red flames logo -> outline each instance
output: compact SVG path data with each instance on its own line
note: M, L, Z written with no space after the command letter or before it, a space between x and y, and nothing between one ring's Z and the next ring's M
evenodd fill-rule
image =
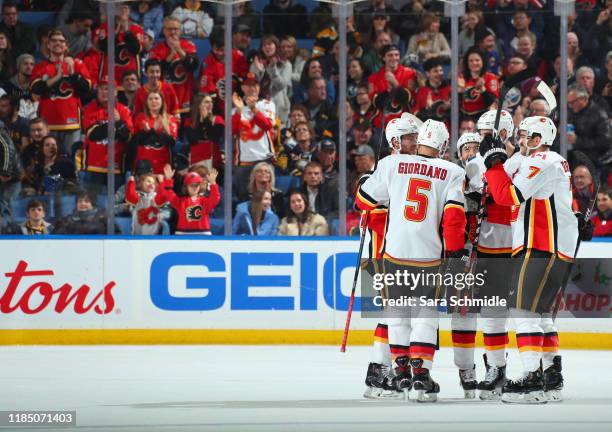
M23 280L33 276L54 276L53 270L27 270L28 262L20 261L14 271L4 274L9 280L8 285L0 297L0 313L7 314L19 309L26 314L36 314L47 308L55 299L54 312L61 313L73 303L74 312L78 314L85 314L91 310L100 315L108 314L113 310L115 303L111 290L115 287L116 283L112 281L106 284L92 299L87 299L92 289L87 285L82 285L76 289L67 282L55 289L49 282L39 281L31 283L20 298L14 299L15 295Z

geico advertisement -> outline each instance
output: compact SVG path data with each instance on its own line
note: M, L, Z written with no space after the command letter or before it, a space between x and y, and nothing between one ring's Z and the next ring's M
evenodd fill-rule
M336 239L319 241L297 240L260 241L246 240L86 240L0 241L1 271L0 328L285 328L328 329L341 328L346 314L357 255L358 241ZM355 313L355 327L360 328L360 319ZM360 309L359 297L355 304L355 311Z

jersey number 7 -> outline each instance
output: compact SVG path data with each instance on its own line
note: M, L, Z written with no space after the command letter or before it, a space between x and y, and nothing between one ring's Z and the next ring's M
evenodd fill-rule
M417 178L411 178L409 181L406 201L414 203L405 205L404 214L406 220L414 222L421 222L426 218L428 203L428 196L422 192L431 190L432 185L431 181Z

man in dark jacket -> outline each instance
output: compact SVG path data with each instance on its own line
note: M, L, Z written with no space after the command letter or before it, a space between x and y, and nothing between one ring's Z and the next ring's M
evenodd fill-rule
M2 23L0 23L0 31L4 32L9 40L13 50L13 54L17 57L22 54L27 53L33 54L36 50L36 33L32 27L25 23L19 22L18 10L16 4L11 1L5 1L2 5Z
M337 188L332 188L329 184L324 182L323 170L321 164L312 160L304 167L303 182L302 189L307 197L309 206L312 211L320 214L328 220L338 217L338 193Z
M23 171L18 150L11 139L4 124L0 120L0 207L10 208L10 203L19 195L21 188L21 178Z
M608 122L608 115L591 101L587 90L582 85L576 84L570 86L568 90L567 101L570 111L568 120L568 124L573 125L576 131L567 134L568 144L572 152L576 151L580 151L586 154L593 163L599 168L601 168L601 160L603 155L611 149L611 137Z

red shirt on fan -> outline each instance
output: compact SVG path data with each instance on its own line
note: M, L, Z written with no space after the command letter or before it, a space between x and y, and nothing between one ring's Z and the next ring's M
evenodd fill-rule
M185 232L196 232L210 231L210 213L216 208L219 203L221 198L218 185L215 183L210 185L210 195L207 197L202 195L198 195L194 197L184 196L177 196L173 189L173 179L166 179L162 185L165 197L170 203L177 213L178 219L176 227L176 231Z
M465 79L463 96L461 101L460 108L464 114L473 116L481 114L488 109L488 107L499 95L499 83L497 77L493 74L489 72L485 72L483 76L475 79L471 78ZM485 89L483 93L476 88L476 84L479 78L484 78ZM460 80L465 78L460 75Z
M178 98L179 108L179 113L188 112L190 108L191 97L193 89L193 73L197 67L196 46L191 41L180 39L180 46L187 56L181 58L178 53L175 53L171 61L167 61L172 49L164 41L159 43L149 52L149 58L153 58L159 60L162 64L164 80L173 87Z
M444 83L439 88L432 88L428 81L427 84L419 88L416 94L413 109L414 113L417 114L423 110L431 110L431 116L426 117L441 121L445 121L448 117L448 109L445 109L444 102L450 102L451 90L451 86ZM429 98L431 101L431 105L429 105Z
M199 89L200 93L210 94L216 99L218 108L223 112L224 102L223 98L225 85L225 75L224 62L216 57L211 51L202 63L200 74L200 84ZM243 53L236 49L232 49L232 74L243 78L248 72L248 65L245 57Z
M150 160L154 174L163 174L163 168L166 164L171 163L171 150L175 143L178 135L178 122L175 116L168 116L169 126L169 134L162 126L155 128L156 118L148 116L144 113L139 113L134 120L135 126L135 138L137 145L135 164L140 160L145 159ZM145 123L149 128L148 132L145 127Z
M160 81L160 89L157 89L163 96L166 107L166 112L170 115L175 115L179 113L179 106L178 99L173 87L166 82ZM134 115L144 112L144 107L147 96L150 91L146 84L138 88L134 97Z
M224 121L221 116L215 115L212 122L208 119L198 127L194 127L193 123L191 118L187 118L184 125L185 136L190 146L190 164L196 164L203 161L212 160L212 166L219 166L221 163L221 153L219 145L219 139L222 138L224 131Z
M84 108L83 117L83 128L86 132L86 136L83 143L83 158L84 170L93 172L104 173L108 172L108 142L107 138L108 118L108 107L100 104L98 100L94 100ZM134 130L131 113L128 108L124 105L117 103L115 107L119 114L120 120L116 123L115 136L114 159L115 173L118 174L122 172L123 159L126 145Z
M144 38L144 31L142 27L136 24L130 23L129 28L127 32L119 32L116 36L115 59L115 83L119 87L123 73L129 70L134 70L138 75L139 80L141 71L140 62L140 55ZM94 33L93 38L93 44L102 49L98 51L97 74L96 78L107 76L107 55L101 51L105 51L107 40L107 24L103 23ZM90 53L91 49L86 52ZM93 69L91 69L93 76Z
M33 94L40 96L38 114L46 120L51 131L67 131L80 129L81 105L79 97L71 81L72 77L68 77L68 66L65 60L62 60L62 69L65 75L58 83L51 88L47 87L46 80L56 76L56 65L58 61L43 60L35 66L32 72L30 88ZM84 87L91 85L89 72L83 61L74 58L74 74Z
M408 99L410 99L412 92L416 89L417 75L413 69L399 64L393 74L400 87L404 88L408 94ZM384 66L375 73L369 76L368 80L370 89L370 98L373 102L375 98L381 94L392 91L393 89L385 77L386 70ZM392 119L400 116L403 109L403 107L396 111L399 112L387 113L385 120L385 124ZM381 110L372 123L379 128L382 127L382 112Z

